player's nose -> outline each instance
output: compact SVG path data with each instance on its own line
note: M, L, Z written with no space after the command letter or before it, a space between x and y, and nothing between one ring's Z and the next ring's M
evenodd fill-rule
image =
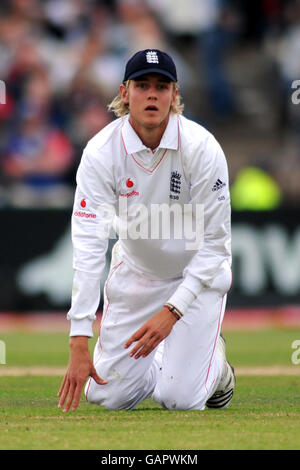
M147 101L149 102L153 102L158 100L156 99L158 99L156 95L152 94L153 95L149 95Z
M154 86L150 86L152 87L149 87L147 99L150 100L156 100L157 98L157 91L155 87Z

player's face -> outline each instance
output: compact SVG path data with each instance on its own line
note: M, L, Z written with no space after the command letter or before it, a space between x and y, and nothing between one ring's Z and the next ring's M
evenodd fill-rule
M147 74L137 79L131 80L128 88L121 84L121 95L124 102L129 105L130 117L130 121L134 128L138 133L143 131L143 129L165 128L168 121L171 106L175 104L177 91L173 85L175 84L162 75L158 74Z

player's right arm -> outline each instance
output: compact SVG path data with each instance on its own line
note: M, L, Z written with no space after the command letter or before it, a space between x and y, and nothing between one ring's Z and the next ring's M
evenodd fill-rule
M64 411L68 411L73 403L73 411L78 407L82 390L86 379L90 376L98 383L103 385L107 382L97 375L93 364L88 345L88 338L94 336L92 327L100 301L100 283L105 264L108 242L108 238L99 235L107 221L101 214L98 209L103 204L113 206L115 202L115 196L113 188L113 177L108 166L95 149L89 147L85 149L77 174L77 183L72 218L73 267L74 273L71 308L68 313L67 317L71 324L70 333L70 356L67 371L63 380L58 394L60 398L58 407L62 408L65 404Z

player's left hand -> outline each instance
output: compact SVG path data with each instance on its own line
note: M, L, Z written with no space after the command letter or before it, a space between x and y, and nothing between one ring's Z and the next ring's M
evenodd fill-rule
M130 347L134 342L138 342L131 351L129 355L137 359L140 357L146 357L154 350L163 339L168 336L177 320L174 315L165 307L143 324L129 339L124 346L126 348Z

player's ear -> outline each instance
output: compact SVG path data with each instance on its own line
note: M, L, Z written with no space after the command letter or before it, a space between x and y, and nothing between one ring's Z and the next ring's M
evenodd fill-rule
M172 97L171 106L175 106L176 104L178 93L178 89L175 84L174 82L173 84L173 93Z
M121 98L124 103L125 104L129 104L129 87L124 84L121 84L120 87L120 94Z

